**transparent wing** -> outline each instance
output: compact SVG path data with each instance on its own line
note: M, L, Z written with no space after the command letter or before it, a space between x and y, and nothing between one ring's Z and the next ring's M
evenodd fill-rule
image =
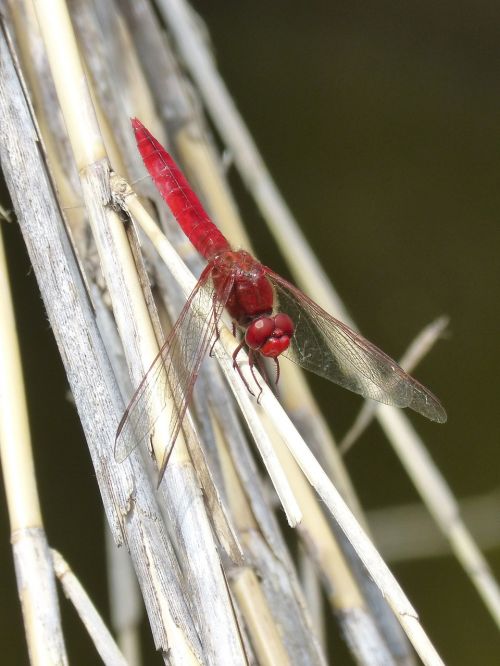
M295 329L290 348L284 355L302 367L367 398L398 407L409 407L433 421L444 423L447 418L446 413L439 401L430 391L409 375L392 359L370 342L330 315L298 289L270 269L266 269L268 278L274 287L278 302L275 307L289 315L295 323Z
M216 332L217 324L222 314L233 283L233 276L228 276L226 283L216 290L211 277L211 266L207 265L162 348L136 391L121 420L117 431L115 443L115 459L119 462L123 461L137 445L143 441L152 431L161 414L168 408L169 428L169 441L165 443L165 453L160 471L160 481L170 453L180 430L199 370L201 363Z

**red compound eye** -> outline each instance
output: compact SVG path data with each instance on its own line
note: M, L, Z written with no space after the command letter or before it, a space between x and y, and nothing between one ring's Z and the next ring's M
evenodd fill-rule
M292 320L287 314L279 313L274 317L274 321L275 329L274 335L280 336L284 335L288 337L292 336L294 332L294 325Z
M250 348L257 350L268 340L273 333L275 326L273 318L269 317L260 317L260 318L252 322L247 329L245 336L245 341Z

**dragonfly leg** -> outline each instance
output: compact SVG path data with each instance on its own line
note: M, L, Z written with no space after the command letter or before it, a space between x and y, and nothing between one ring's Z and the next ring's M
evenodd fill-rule
M243 339L238 345L232 355L233 361L233 368L236 368L238 364L237 363L236 357L243 347L245 343Z
M213 358L213 352L215 344L219 340L220 336L220 332L219 325L216 308L216 299L214 294L212 301L212 307L214 316L215 328L215 337L210 347L209 356Z
M271 384L269 373L263 357L259 354L256 358L257 358L256 364L261 374L265 381L268 386L276 396L278 395L277 388L276 389L280 376L280 369L279 360L277 357L273 358L276 366L276 376L275 381ZM259 402L260 393L257 400ZM259 384L256 379L256 383Z
M255 364L261 373L268 382L265 374L265 368L262 374L262 360L260 355L256 355L253 349L249 349L249 361L251 373L254 380L259 390L257 398L257 403L260 404L260 398L263 390L261 385L254 371Z
M236 348L232 355L233 361L233 368L236 369L245 386L251 395L255 397L254 393L251 389L247 381L243 375L236 359L237 356L245 344L243 339ZM249 356L250 366L252 368L251 356Z
M216 344L220 337L220 333L219 332L218 327L216 327L216 334L214 339L212 343L210 348L209 355L211 357L213 357L213 352L215 344Z

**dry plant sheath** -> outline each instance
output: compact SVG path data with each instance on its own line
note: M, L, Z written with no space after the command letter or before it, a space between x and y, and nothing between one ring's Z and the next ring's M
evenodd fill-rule
M0 88L1 157L18 218L65 367L90 450L113 540L128 549L152 628L154 644L168 664L326 664L326 657L315 633L293 563L278 526L266 488L249 447L248 432L254 437L291 525L301 524L296 532L335 613L357 664L414 664L414 657L397 623L396 617L425 664L442 664L409 601L271 391L264 384L260 405L254 405L230 358L237 343L220 322L220 339L213 348L221 369L213 361L200 367L197 388L165 471L165 480L156 491L157 473L146 450L136 450L118 465L113 455L115 433L126 404L152 362L196 281L178 255L199 275L202 266L148 180L138 179L136 190L147 202L144 207L126 184L144 175L129 125L130 116L138 116L178 158L212 216L231 239L250 249L196 96L200 90L248 185L275 227L286 226L287 208L280 202L262 162L247 152L253 144L231 105L219 106L227 91L214 77L214 64L184 1L166 0L157 4L192 74L196 89L184 76L155 11L147 0L93 3L72 1L70 17L63 1L34 2L11 2L11 15L23 70L38 114L35 122L14 71L6 44L2 42L2 73L11 67ZM297 369L283 364L281 381L286 405L317 457L333 477L351 510L365 523L351 483L330 434ZM120 663L120 656L77 583L57 556L57 570L71 585L72 593L107 663ZM151 393L151 408L160 412L150 442L154 458L160 465L176 403L162 410L165 396ZM130 612L121 612L128 599L114 596L112 616L130 660L139 611L134 597ZM385 407L376 412L391 439L396 431L405 439L416 439ZM254 381L244 354L237 356L245 383ZM64 221L60 209L82 199L86 208L68 210ZM491 580L483 568L478 574L478 587ZM303 257L302 239L294 234L297 253ZM318 276L313 258L308 273ZM320 502L303 475L322 497ZM41 129L44 144L39 143L37 124Z

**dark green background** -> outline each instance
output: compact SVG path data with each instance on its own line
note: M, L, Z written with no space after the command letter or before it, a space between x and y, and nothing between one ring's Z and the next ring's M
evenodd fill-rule
M451 336L437 347L415 373L440 396L449 413L449 424L441 427L411 416L453 491L460 498L486 493L499 487L500 452L498 439L499 313L499 208L500 9L497 2L314 2L199 0L195 5L208 22L220 68L278 184L324 266L364 333L396 358L424 324L443 312L451 316ZM102 610L106 612L106 584L102 577L104 553L100 499L72 406L65 399L64 375L16 225L5 227L32 419L33 436L46 525L51 544L62 551ZM500 643L496 629L455 559L443 558L392 567L446 663L492 665L500 662ZM347 460L365 506L380 507L416 500L415 492L377 427L373 426ZM4 510L0 513L1 595L0 639L6 664L26 663L9 543L8 519ZM342 435L358 408L360 400L318 379L311 380L335 434ZM242 192L241 204L261 259L281 271L286 271L257 212ZM96 656L66 603L62 601L72 664L99 663ZM332 664L350 664L338 636L332 635ZM500 548L487 554L490 563L500 576Z

